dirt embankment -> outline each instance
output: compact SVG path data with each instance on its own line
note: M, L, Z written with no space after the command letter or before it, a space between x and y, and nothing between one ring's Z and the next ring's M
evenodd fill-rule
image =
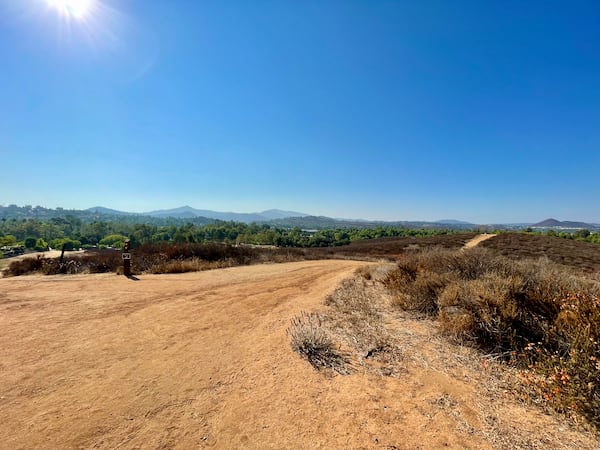
M322 310L324 297L363 263L330 260L242 267L181 275L146 275L136 281L113 275L89 275L5 278L0 280L0 449L61 448L109 449L120 448L270 448L377 449L484 448L502 447L500 437L512 433L538 435L556 424L517 405L501 410L479 395L481 371L461 364L466 354L453 351L436 337L431 324L396 317L391 325L402 335L406 371L396 379L359 372L346 376L327 376L315 370L291 350L286 332L291 318L302 310ZM559 430L562 440L547 438L545 448L594 448L592 440L577 440L567 428ZM524 448L537 448L529 440L523 440Z

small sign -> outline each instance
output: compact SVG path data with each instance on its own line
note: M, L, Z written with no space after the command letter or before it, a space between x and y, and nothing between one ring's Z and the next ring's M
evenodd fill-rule
M131 253L122 253L122 259L125 260L130 260L131 258Z

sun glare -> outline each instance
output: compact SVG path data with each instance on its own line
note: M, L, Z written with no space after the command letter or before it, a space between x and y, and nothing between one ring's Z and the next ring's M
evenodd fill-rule
M71 18L79 20L85 19L92 11L97 0L46 0L47 4L58 11L62 15L67 18Z

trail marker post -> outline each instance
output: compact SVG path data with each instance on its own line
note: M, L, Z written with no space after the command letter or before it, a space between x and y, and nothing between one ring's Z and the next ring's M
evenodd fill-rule
M130 241L131 240L127 239L124 244L124 246L122 256L123 262L124 274L127 278L131 276L131 260L130 245Z

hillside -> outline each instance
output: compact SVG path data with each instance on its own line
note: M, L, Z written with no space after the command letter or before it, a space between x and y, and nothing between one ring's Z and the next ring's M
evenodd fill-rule
M291 217L303 217L307 215L302 213L272 209L260 212L254 213L221 212L209 210L196 209L189 206L184 206L179 208L151 211L143 214L146 216L168 218L168 217L183 218L205 217L206 218L224 221L232 221L245 223L264 222Z
M532 225L531 224L531 228L548 228L571 229L594 229L598 228L598 224L592 224L583 222L573 221L561 221L551 218L545 220Z

